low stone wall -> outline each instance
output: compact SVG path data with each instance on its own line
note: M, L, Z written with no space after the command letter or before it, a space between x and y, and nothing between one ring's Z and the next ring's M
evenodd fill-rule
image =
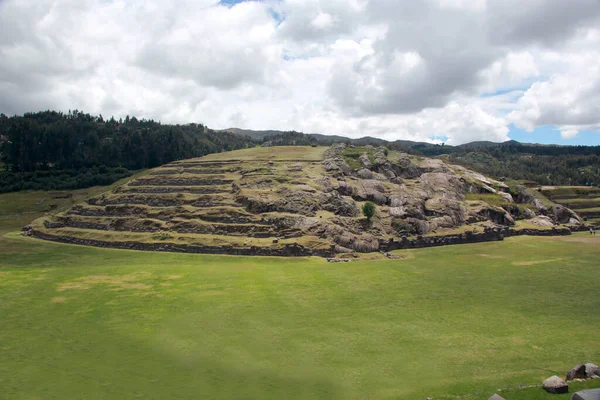
M500 241L504 239L504 235L503 230L492 229L479 233L467 232L464 234L459 234L427 237L419 236L413 240L403 236L401 240L391 239L387 241L380 241L380 251L387 252L395 250L404 249L421 248L460 244L485 242L494 241Z
M332 257L336 254L335 245L331 245L329 249L314 249L306 248L296 243L270 247L246 246L242 247L191 245L167 243L113 242L78 238L69 236L53 235L33 229L29 226L24 228L25 234L36 238L58 242L98 247L150 251L177 252L211 254L220 254L254 256L311 256ZM422 236L412 239L404 237L400 240L392 238L388 240L379 240L379 251L386 253L394 250L419 248L498 241L502 241L505 237L526 235L535 236L557 236L570 235L571 231L567 228L539 229L524 229L516 230L508 228L504 229L487 229L483 232L472 232L468 231L463 234L424 237ZM47 224L46 228L52 228L51 224Z
M567 228L537 229L521 229L517 230L508 228L503 229L486 229L482 232L472 232L468 231L463 234L446 235L425 237L419 236L414 239L409 239L404 237L400 240L395 239L381 240L379 250L385 252L402 249L421 248L450 245L475 243L495 241L502 241L506 237L527 235L532 236L562 236L571 234L571 230Z
M277 247L264 247L250 246L244 247L191 245L167 243L114 242L78 238L69 236L53 235L34 229L26 231L30 236L41 239L57 242L105 248L111 248L146 251L177 252L207 254L241 255L248 256L278 256L289 257L312 256L331 257L332 254L330 250L306 248L298 244L287 244Z
M552 229L521 229L517 230L511 229L506 229L503 234L508 237L513 236L520 236L524 235L535 236L562 236L571 235L572 231L568 228L557 228L553 227Z

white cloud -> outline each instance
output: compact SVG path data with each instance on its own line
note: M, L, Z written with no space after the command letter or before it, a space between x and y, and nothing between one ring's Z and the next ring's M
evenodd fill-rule
M558 127L563 138L574 138L578 130L600 130L600 51L582 53L563 53L563 64L567 67L565 72L553 74L546 80L534 83L517 102L517 108L507 116L518 126L525 129L532 130L537 126L550 125Z
M575 138L578 134L579 132L575 129L564 129L566 130L561 130L561 137L564 139L570 139Z
M288 129L344 135L423 140L444 136L453 144L477 140L506 141L510 122L529 131L539 126L554 125L566 140L585 130L600 130L600 29L598 0L575 0L567 6L560 0L479 0L475 1L455 0L292 0L239 3L233 6L220 5L216 0L183 0L175 7L165 0L1 0L0 5L0 112L10 114L43 109L77 109L119 117L127 114L169 122L203 122L214 128L237 126L254 129Z

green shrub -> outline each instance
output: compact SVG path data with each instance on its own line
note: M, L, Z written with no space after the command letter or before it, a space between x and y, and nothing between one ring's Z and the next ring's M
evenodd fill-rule
M374 203L370 202L367 202L363 205L362 209L363 215L369 220L374 216L376 208Z

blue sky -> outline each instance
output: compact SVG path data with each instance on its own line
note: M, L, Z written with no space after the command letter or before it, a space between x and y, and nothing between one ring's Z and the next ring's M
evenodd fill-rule
M562 138L559 131L555 127L549 126L538 127L532 132L528 132L522 129L516 128L512 123L509 127L510 129L509 136L512 140L516 140L520 142L532 143L551 144L580 145L600 145L600 133L592 131L580 131L578 135L575 138L566 140Z
M220 0L220 3L225 4L232 5L240 3L246 1L250 1L248 0ZM253 0L256 1L260 1L258 0Z

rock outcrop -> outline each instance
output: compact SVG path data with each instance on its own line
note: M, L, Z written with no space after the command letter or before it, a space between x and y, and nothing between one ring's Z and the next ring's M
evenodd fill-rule
M567 372L566 377L566 381L570 381L576 379L585 379L586 377L586 368L585 364L579 364Z
M519 188L511 194L505 184L460 166L450 165L439 159L429 159L367 146L358 151L339 143L327 149L271 147L270 152L237 158L238 152L217 154L198 159L178 161L156 169L105 194L91 198L55 216L39 222L26 232L35 236L76 243L101 243L108 240L106 232L111 230L110 241L112 247L131 248L136 240L143 244L142 249L184 249L217 253L244 254L327 254L350 251L371 252L397 248L412 248L502 239L511 233L503 230L516 225L519 219L527 219L539 228L528 228L527 233L564 234L563 230L549 230L558 222L574 222L578 215L563 206L546 207L525 188ZM377 205L375 216L368 222L361 214L361 207L367 200ZM294 245L303 251L284 250ZM483 194L476 200L470 199L477 194ZM459 235L451 230L463 231ZM495 202L487 202L487 196Z

